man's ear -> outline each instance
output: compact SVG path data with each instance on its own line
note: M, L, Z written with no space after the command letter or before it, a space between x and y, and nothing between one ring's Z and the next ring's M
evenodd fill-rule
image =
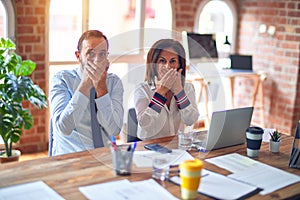
M75 51L75 55L78 61L79 60L80 62L80 52L79 51Z

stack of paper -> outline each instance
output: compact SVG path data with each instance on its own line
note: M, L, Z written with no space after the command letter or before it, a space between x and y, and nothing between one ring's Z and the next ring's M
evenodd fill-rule
M131 182L126 179L122 180L105 183L92 185L88 186L79 187L79 189L87 198L91 200L95 199L116 200L140 200L167 199L174 200L178 198L176 198L164 188L155 181L153 179L149 179L144 181Z
M51 188L46 184L42 181L35 181L37 182L33 182L22 184L17 185L3 188L0 188L0 199L3 200L7 199L12 200L38 200L45 199L58 200L62 200L64 199Z
M206 170L202 170L202 174L205 174L201 179L200 185L198 189L198 192L205 195L218 199L241 199L246 198L246 197L258 192L259 191L257 187L246 184L227 177L220 174L216 173ZM170 180L176 184L180 185L180 178L179 176L175 176L170 178Z
M193 156L186 151L178 149L172 149L172 153L164 154L158 153L160 152L148 151L135 151L133 159L134 164L138 167L152 167L152 160L155 156L160 155L164 155L171 158L171 162L170 165L178 165L182 163L183 161L188 160L193 160L194 158Z
M300 181L300 177L299 176L262 163L236 153L232 153L234 154L229 154L222 156L217 157L208 159L206 161L228 170L234 173L227 177L233 178L242 182L250 184L258 187L264 189L260 193L261 195L265 195L279 189L284 187L295 183Z

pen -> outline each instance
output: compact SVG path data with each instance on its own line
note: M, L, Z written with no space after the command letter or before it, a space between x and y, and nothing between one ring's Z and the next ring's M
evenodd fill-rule
M112 134L111 136L111 143L112 147L116 152L117 148L116 141L114 136Z

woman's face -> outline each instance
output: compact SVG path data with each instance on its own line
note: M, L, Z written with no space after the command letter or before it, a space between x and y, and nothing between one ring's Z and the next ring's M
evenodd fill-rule
M179 59L177 54L174 50L170 49L165 49L167 50L162 50L158 58L157 63L157 70L159 81L163 76L170 68L174 69L178 69L179 65Z

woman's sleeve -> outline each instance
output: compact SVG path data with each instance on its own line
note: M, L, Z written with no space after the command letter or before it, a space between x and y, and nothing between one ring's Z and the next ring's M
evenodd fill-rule
M167 116L163 108L164 104L165 104L166 100L165 98L156 93L152 96L151 91L150 93L147 89L147 85L139 84L136 88L134 94L134 98L135 108L137 113L138 123L142 130L139 134L138 132L138 137L143 140L147 139L156 135L163 127L167 118Z
M194 87L192 83L186 83L185 86L184 90L177 95L175 97L178 108L181 115L181 118L184 123L185 124L189 126L193 125L198 119L199 115L198 107L197 105L195 91Z

